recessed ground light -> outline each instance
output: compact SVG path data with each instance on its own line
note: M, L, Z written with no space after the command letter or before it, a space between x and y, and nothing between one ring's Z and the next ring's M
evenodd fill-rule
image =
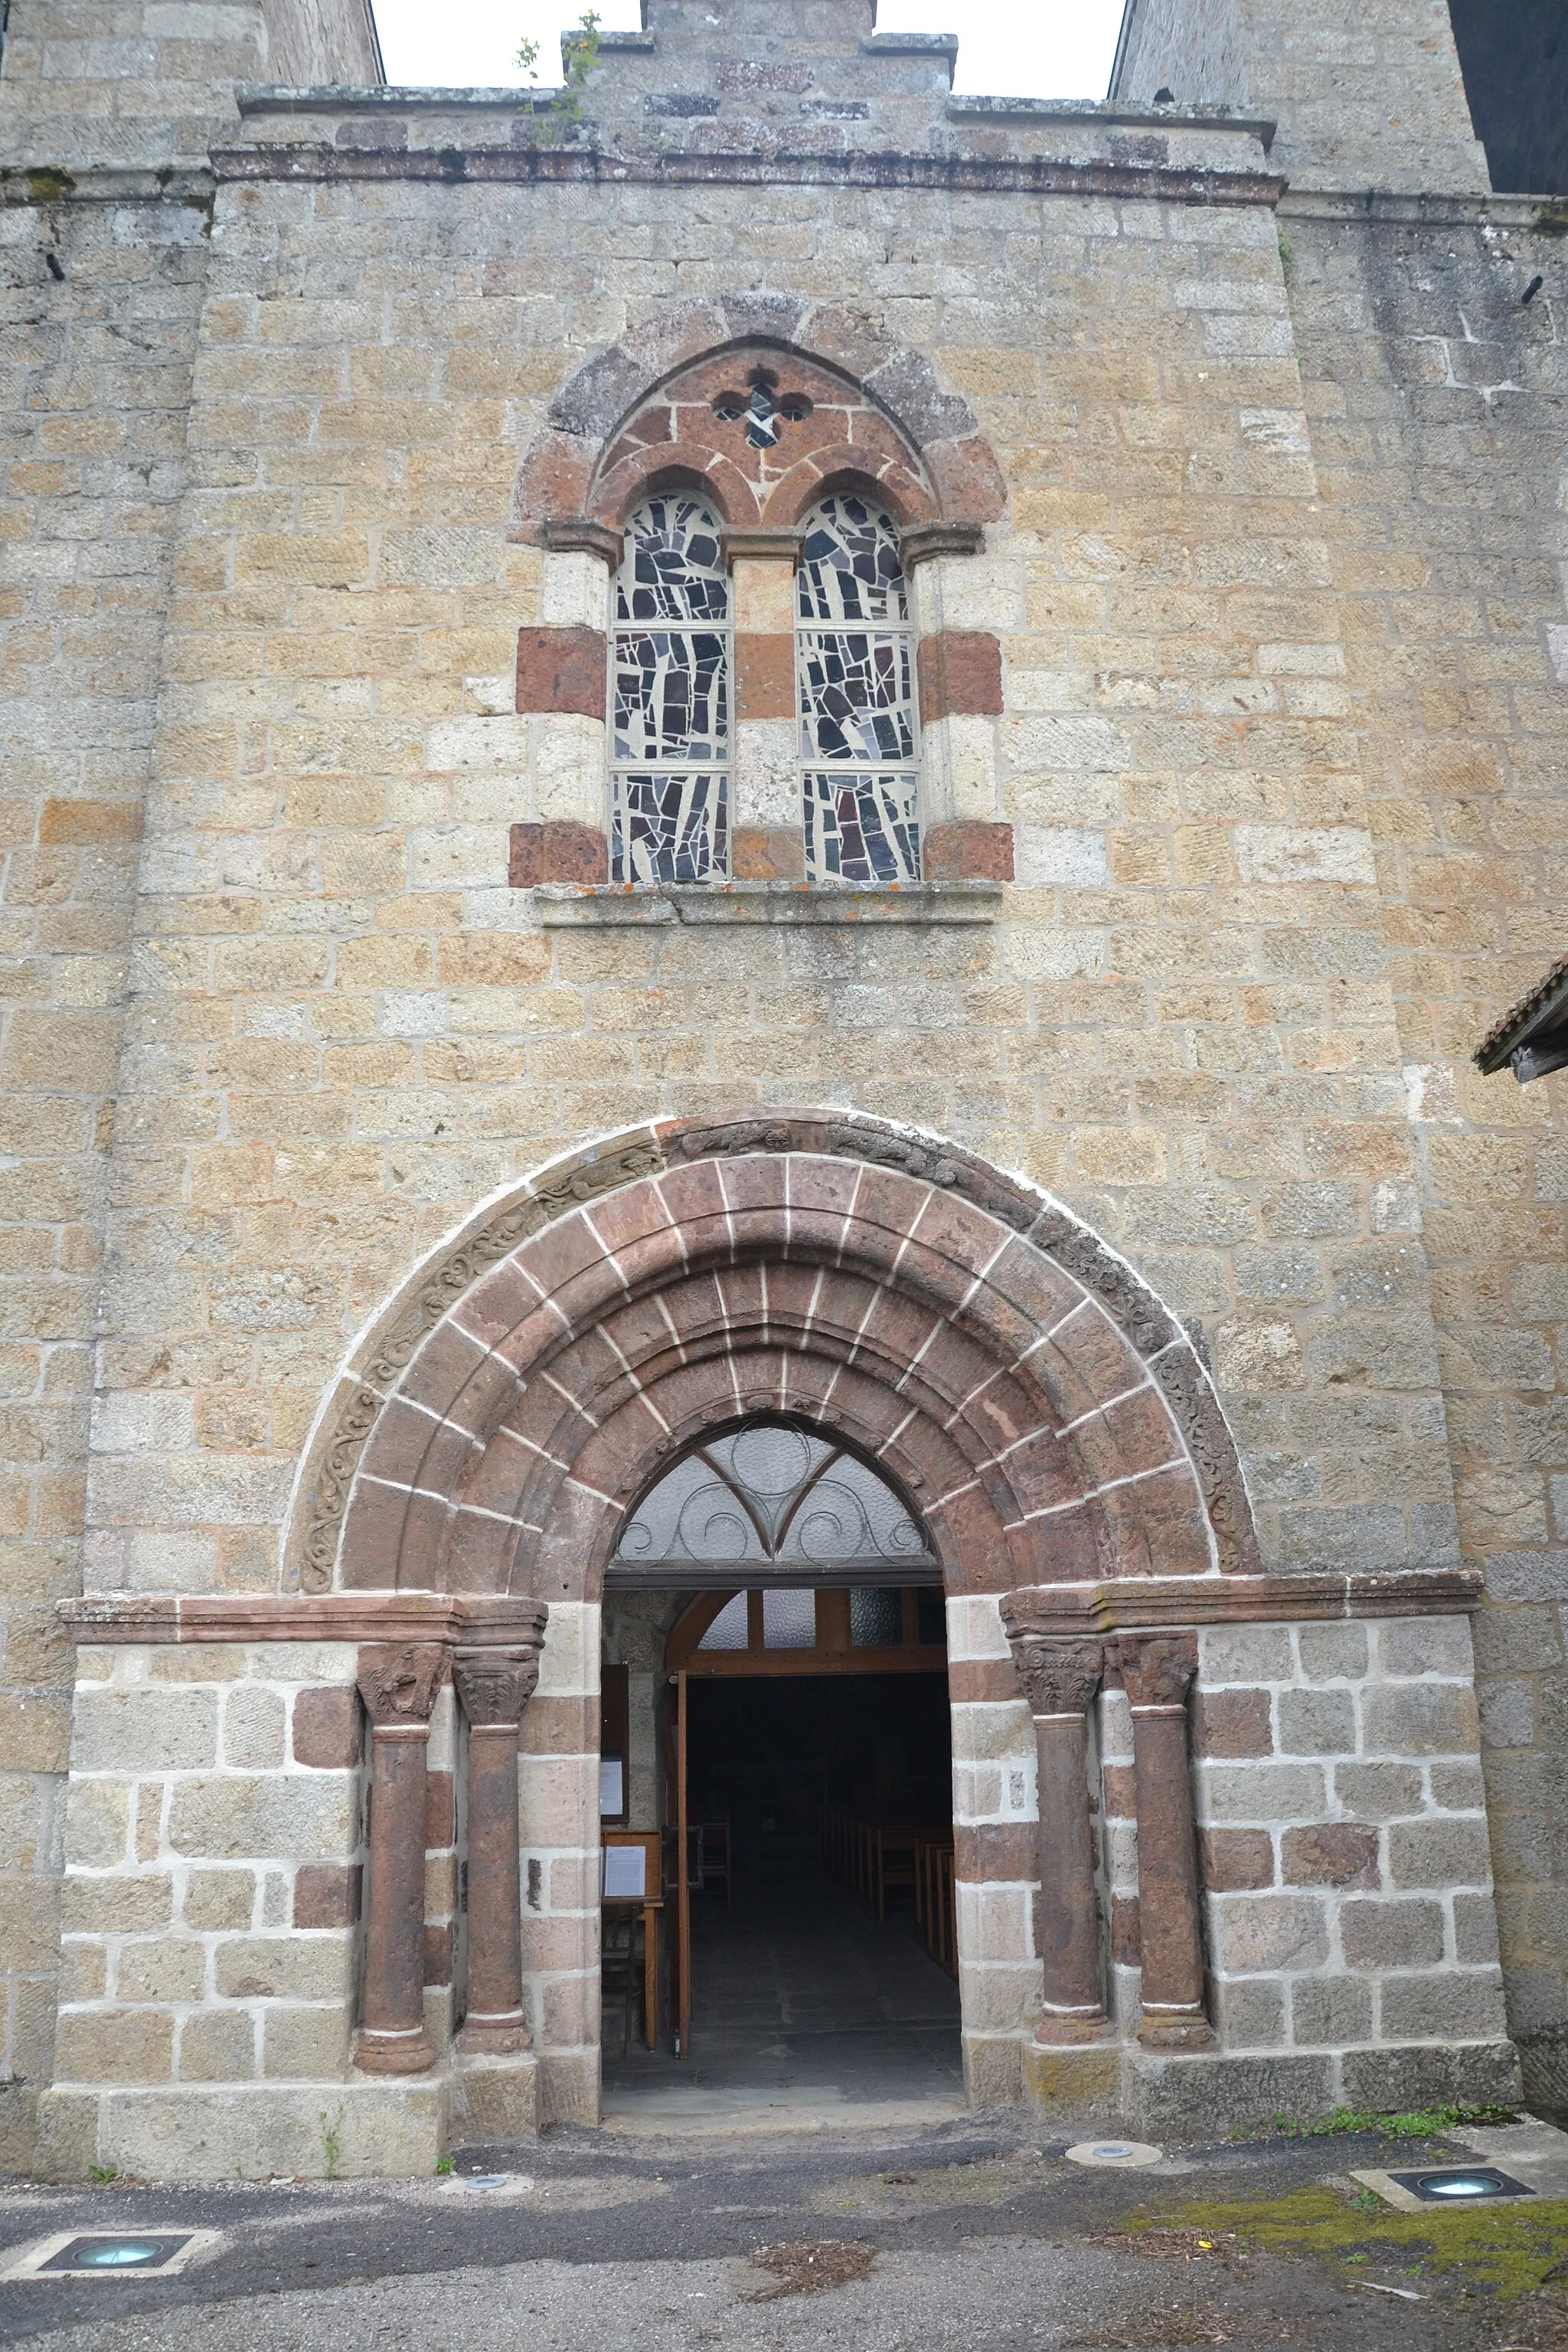
M193 2259L218 2244L219 2233L209 2231L177 2232L133 2231L113 2232L62 2232L23 2248L0 2273L1 2280L119 2279L167 2276L184 2268Z
M1422 2211L1434 2203L1463 2206L1481 2201L1524 2199L1538 2192L1512 2176L1488 2166L1451 2166L1391 2173L1378 2169L1353 2169L1348 2177L1373 2190L1389 2205L1407 2212Z
M1391 2178L1422 2201L1468 2200L1503 2197L1520 2198L1535 2194L1534 2190L1510 2176L1492 2168L1475 2167L1393 2174Z
M1152 2165L1162 2159L1163 2150L1154 2145L1125 2140L1107 2140L1077 2144L1065 2151L1067 2160L1084 2166L1132 2168Z

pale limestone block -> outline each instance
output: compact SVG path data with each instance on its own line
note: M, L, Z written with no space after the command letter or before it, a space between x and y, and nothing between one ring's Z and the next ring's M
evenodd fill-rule
M797 829L802 822L802 789L800 756L795 722L787 719L738 721L733 730L731 825Z
M992 823L1000 815L995 720L983 716L948 716L922 728L921 756L927 822L973 819Z
M451 717L429 728L425 740L425 765L426 772L437 773L478 770L520 773L528 768L531 747L530 718L513 715Z
M1468 1682L1473 1677L1475 1662L1470 1621L1466 1615L1379 1621L1370 1630L1373 1636L1373 1672L1391 1678L1438 1676Z
M196 1530L161 1529L155 1532L133 1528L122 1529L97 1528L90 1532L84 1548L84 1592L90 1594L124 1590L140 1592L202 1592L211 1591L216 1582L216 1541L211 1533Z
M243 1671L247 1678L283 1685L309 1685L355 1683L358 1668L358 1652L353 1644L321 1643L299 1643L247 1644L243 1653Z
M608 787L605 762L605 726L603 720L570 712L536 716L526 722L532 734L533 815L541 821L571 821L603 827Z
M1009 1651L995 1596L949 1596L945 1605L949 1661L993 1660L1008 1656Z
M465 690L476 714L488 718L511 717L516 715L516 676L512 670L488 676L466 676L463 682Z
M93 1401L91 1442L95 1450L104 1454L132 1454L180 1450L195 1444L195 1404L190 1398L170 1391L144 1390L101 1394Z
M1307 883L1374 884L1376 876L1371 840L1365 829L1355 825L1309 828L1271 825L1237 825L1235 835L1238 869L1243 881L1260 883Z
M177 2091L113 2091L103 2098L99 2134L100 2159L142 2177L182 2180L284 2178L428 2177L442 2147L446 2087L442 2080L416 2078L398 2084L344 2081L324 2099L319 2082L290 2088L273 2084L228 2084L210 2089L184 2083Z
M602 1611L597 1603L551 1601L540 1666L539 1695L558 1697L599 1695Z
M1033 1753L1034 1733L1027 1702L1021 1696L1015 1702L967 1702L954 1705L951 1709L953 1759L962 1762L1023 1761Z
M275 1690L251 1684L229 1690L223 1699L222 1762L230 1767L258 1771L280 1769L285 1759L286 1709L282 1699Z
M990 631L1005 636L1024 626L1024 571L1022 562L1009 554L987 551L974 556L938 556L917 567L910 581L910 615L921 635L932 635L945 629Z
M960 1974L963 2013L966 2030L980 2033L1031 2030L1038 2014L1043 1974L1039 1962L1021 1961L984 1962L968 1959L960 1952Z
M497 824L415 829L409 835L409 884L412 891L446 892L472 885L491 886L506 875L509 848L508 826Z
M955 1888L959 1950L963 1958L970 1962L1026 1962L1035 1959L1032 1939L1032 1889L1019 1885L978 1885L960 1880Z
M67 1866L98 1871L114 1868L130 1861L130 1791L123 1783L110 1780L84 1780L73 1777L68 1785L66 1808L64 1847Z
M1095 887L1109 881L1109 861L1105 835L1098 830L1021 824L1015 829L1015 878L1022 887Z
M211 1769L217 1757L218 1694L208 1690L150 1689L137 1693L94 1688L77 1693L73 1724L72 1759L73 1771L140 1773Z
M540 566L539 614L541 625L607 632L610 625L611 572L603 559L585 551L545 550Z

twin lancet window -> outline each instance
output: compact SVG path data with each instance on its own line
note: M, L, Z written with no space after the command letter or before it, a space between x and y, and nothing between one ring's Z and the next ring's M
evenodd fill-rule
M720 882L729 877L735 745L730 587L717 516L697 493L675 491L647 500L627 521L625 558L616 577L611 693L611 876L618 883ZM805 877L809 883L890 885L920 879L914 642L895 522L882 509L850 492L827 496L805 519L795 591L795 701Z

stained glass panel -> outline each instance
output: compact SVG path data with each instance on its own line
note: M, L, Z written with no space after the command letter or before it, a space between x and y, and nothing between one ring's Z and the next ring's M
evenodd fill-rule
M885 511L857 496L839 494L823 500L807 520L797 584L796 672L806 877L810 882L889 886L919 880L918 733L913 643L896 526ZM818 772L831 761L837 773Z
M908 633L802 633L797 638L797 674L800 700L803 757L809 762L832 760L879 765L912 762L915 753L911 645Z
M616 621L611 719L612 769L611 876L621 883L702 882L724 878L728 862L729 666L729 587L717 515L693 494L674 493L648 500L629 519L616 593Z
M616 624L698 621L728 622L729 582L722 557L719 518L695 493L675 493L647 500L626 522L624 559L616 580Z
M921 878L917 780L914 774L869 776L841 772L810 775L805 779L805 846L807 877L815 881L889 885L914 882Z
M896 527L885 510L856 496L842 493L824 499L809 517L804 536L802 563L797 574L797 614L802 624L908 623L909 612Z
M721 772L710 771L694 775L617 775L612 819L612 876L620 883L705 882L722 877L727 866L727 778Z

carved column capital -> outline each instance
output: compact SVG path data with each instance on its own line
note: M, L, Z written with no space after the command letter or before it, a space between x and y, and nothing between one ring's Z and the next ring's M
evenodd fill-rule
M1014 1664L1036 1718L1084 1715L1102 1678L1104 1664L1102 1646L1099 1642L1045 1640L1023 1633L1009 1635Z
M436 1699L448 1668L449 1652L438 1643L364 1647L359 1652L357 1686L374 1731L427 1731Z
M1113 1645L1112 1654L1134 1713L1183 1710L1198 1666L1196 1636L1191 1633L1123 1637Z
M454 1682L465 1714L472 1729L515 1729L538 1682L540 1664L537 1650L486 1648L456 1651L453 1661Z

